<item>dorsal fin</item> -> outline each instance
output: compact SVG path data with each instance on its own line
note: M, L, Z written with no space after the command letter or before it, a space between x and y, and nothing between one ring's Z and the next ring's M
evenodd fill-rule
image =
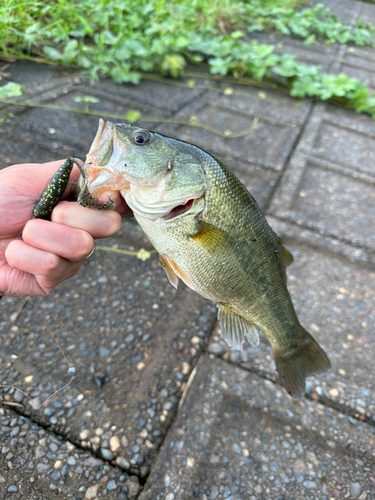
M285 267L287 267L292 263L294 259L292 254L288 251L284 245L284 241L279 236L278 241L278 242L281 248L281 251Z
M251 322L233 312L230 308L222 305L218 305L218 318L220 322L221 330L224 340L228 343L231 348L238 350L242 350L242 344L245 337L249 341L251 345L255 347L259 344L259 336L257 327Z

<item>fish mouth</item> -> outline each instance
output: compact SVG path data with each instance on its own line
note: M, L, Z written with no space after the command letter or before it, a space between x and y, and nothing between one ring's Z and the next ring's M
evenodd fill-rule
M158 201L154 203L143 203L132 195L131 190L122 190L121 193L129 207L133 210L135 216L145 217L152 221L156 221L158 219L169 221L174 219L189 212L189 210L202 200L204 199L204 193L201 192L197 193L192 193L184 199L176 200L174 202L168 201Z
M171 210L168 214L163 217L164 220L170 220L175 218L178 216L183 214L189 210L193 205L195 201L195 199L190 199L185 203L177 206L171 209Z

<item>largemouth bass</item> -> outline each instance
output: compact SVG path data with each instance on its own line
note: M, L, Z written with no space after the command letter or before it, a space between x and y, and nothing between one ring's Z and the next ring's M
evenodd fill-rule
M113 124L100 119L99 129L89 152L85 166L88 174L88 186L92 196L97 198L106 190L120 191L139 224L159 254L161 262L172 285L176 287L179 279L202 296L216 303L223 337L232 348L241 349L245 338L254 346L259 343L258 328L266 335L272 347L281 383L292 397L303 395L306 376L329 369L330 363L325 353L313 338L299 323L288 291L285 268L293 259L281 240L270 227L255 200L237 178L218 160L203 150L191 144L126 124Z

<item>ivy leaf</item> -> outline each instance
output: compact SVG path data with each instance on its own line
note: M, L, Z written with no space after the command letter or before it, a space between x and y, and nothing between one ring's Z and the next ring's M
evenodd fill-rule
M244 36L244 33L240 30L236 30L231 33L231 38L235 39L240 38Z
M295 56L287 54L284 54L280 59L278 65L273 68L273 72L274 72L284 77L291 77L297 74L297 66L295 58Z
M295 97L303 98L307 96L312 96L317 94L319 90L319 83L315 81L312 77L307 75L297 79L293 81L292 86L292 90L291 88L290 94Z
M8 83L2 86L0 86L0 99L4 99L10 97L17 97L22 95L24 89L25 88L20 85L14 82L8 82Z
M314 42L316 38L315 34L311 34L303 41L304 45L310 45Z
M116 66L109 71L110 76L118 83L130 82L135 84L139 83L141 77L140 73L134 71L130 71L130 65L123 65L121 66Z
M77 40L73 39L66 46L62 55L62 61L64 64L68 64L74 60L77 55L77 53L76 49L78 44Z
M127 46L126 42L122 44L120 44L116 49L114 53L114 56L120 61L124 61L128 60L131 56L131 52Z
M222 57L219 57L215 58L211 58L208 62L210 66L210 69L211 73L217 74L226 75L231 67L232 67L233 61L231 57L221 58Z

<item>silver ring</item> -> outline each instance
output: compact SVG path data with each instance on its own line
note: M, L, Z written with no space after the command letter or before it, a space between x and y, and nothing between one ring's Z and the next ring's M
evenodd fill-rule
M94 247L90 253L84 260L87 260L88 259L94 254L95 250L95 245Z

